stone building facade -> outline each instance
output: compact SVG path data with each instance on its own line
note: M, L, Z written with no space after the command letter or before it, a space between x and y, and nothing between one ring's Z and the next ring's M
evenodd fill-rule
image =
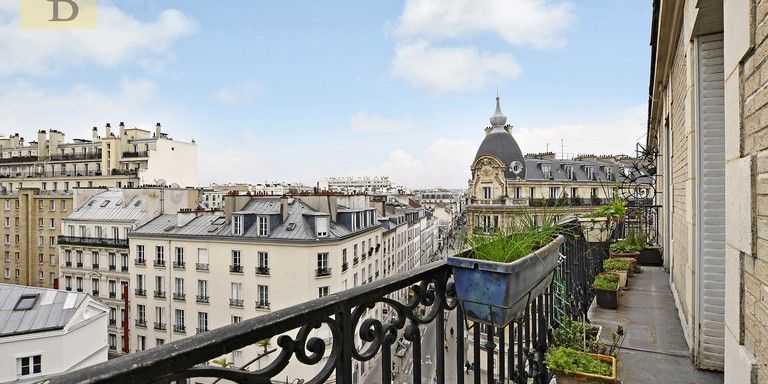
M695 362L699 367L725 371L725 383L768 383L768 303L765 299L768 288L768 129L768 78L766 74L768 2L743 0L727 1L689 1L655 1L652 42L648 146L660 152L659 200L664 206L664 249L681 319Z

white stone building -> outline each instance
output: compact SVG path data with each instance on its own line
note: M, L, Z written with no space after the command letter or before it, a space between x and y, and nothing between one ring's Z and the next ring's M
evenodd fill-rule
M50 289L4 284L0 284L0 383L32 383L44 379L44 377L78 369L106 361L107 357L107 307L85 293L67 292Z
M131 340L131 350L141 350L294 305L375 280L381 277L381 247L382 231L375 209L365 205L365 196L360 196L344 205L337 202L338 195L307 195L298 197L272 197L226 196L225 211L183 211L176 214L162 215L131 233L130 246L136 267L131 269L130 320L135 325L135 333ZM254 345L226 356L237 367L257 355L262 348ZM297 377L309 378L318 367L297 366L288 370ZM374 308L368 316L380 316L379 308ZM324 329L316 331L320 337L329 337ZM269 358L258 361L261 367L268 363ZM354 369L362 371L362 367L355 365Z
M102 301L109 309L108 343L111 356L117 356L129 351L126 334L130 334L131 323L127 321L126 307L128 303L129 270L133 267L133 261L129 258L128 235L132 230L167 211L175 212L182 208L196 207L199 190L174 188L144 187L145 188L75 189L73 199L73 212L62 221L58 243L60 266L60 288L67 291L86 292Z

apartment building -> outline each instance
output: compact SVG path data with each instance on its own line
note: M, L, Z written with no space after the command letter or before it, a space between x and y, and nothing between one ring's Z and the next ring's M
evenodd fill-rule
M107 307L85 293L67 292L48 289L0 283L0 366L0 383L10 383L23 384L44 381L45 377L82 368L107 361L107 342L106 338L107 318Z
M554 153L529 154L524 156L512 134L512 126L507 123L507 117L501 112L500 101L497 96L496 110L490 119L491 126L485 129L486 135L479 148L471 166L472 174L468 190L468 202L466 209L468 231L479 229L485 232L511 225L511 216L524 212L536 216L541 214L562 215L585 213L594 210L594 206L604 203L618 193L624 178L643 169L638 160L623 156L604 156L582 155L569 159L558 159Z
M453 191L441 188L432 189L416 191L419 203L432 213L438 221L440 231L447 232L453 225L457 223L458 219L464 212L465 204L463 193L459 191Z
M66 142L63 133L55 130L38 132L38 141L26 143L18 134L0 139L0 210L3 214L0 227L0 242L3 274L0 282L54 288L55 279L59 276L59 264L56 240L61 230L61 220L72 213L72 191L77 188L114 187L132 187L159 182L196 185L196 167L188 167L189 162L196 160L196 145L173 140L157 126L154 133L136 128L129 129L121 122L117 137L108 123L103 138L95 128L91 140L77 139L70 143Z
M388 176L376 177L365 176L359 177L330 177L318 183L320 189L333 192L350 193L357 193L380 194L403 192L403 187L394 186Z
M762 383L768 381L768 311L765 300L768 284L766 244L768 240L768 198L768 138L765 118L768 77L763 76L768 49L765 26L768 19L767 3L743 0L727 1L661 1L654 2L651 42L650 98L647 145L659 152L659 201L663 206L663 243L665 258L680 318L695 364L703 369L724 370L725 383Z
M129 306L129 272L133 265L133 260L129 258L128 236L131 231L165 212L176 212L180 209L197 207L198 189L165 188L161 187L144 187L140 188L114 188L74 189L72 212L63 219L57 241L60 264L60 288L67 291L86 292L107 305L109 310L107 336L110 358L129 352L129 324L126 310Z
M224 197L229 194L254 195L268 195L279 196L287 194L312 193L315 189L299 183L275 182L277 183L264 183L248 184L244 183L224 184L215 184L202 188L202 193L200 202L200 206L207 209L224 209Z
M131 267L130 320L134 330L130 350L141 350L290 306L373 281L380 277L382 232L375 209L367 206L365 196L352 197L349 205L341 205L336 195L304 195L295 197L247 196L227 195L223 211L186 211L162 215L132 232L129 240L135 267ZM226 358L239 367L262 351L257 345L233 353ZM309 377L318 367L299 366L287 370L298 377ZM314 332L320 337L329 338L328 330L322 328ZM373 308L368 316L379 316L379 308ZM264 358L254 368L270 363L268 358ZM364 370L357 364L355 369Z

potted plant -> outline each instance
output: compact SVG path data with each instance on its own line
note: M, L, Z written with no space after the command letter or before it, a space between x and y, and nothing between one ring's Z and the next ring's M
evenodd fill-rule
M545 361L549 369L556 375L558 384L601 383L617 383L616 359L612 356L588 353L575 349L567 347L555 347L549 349L545 356Z
M661 247L655 245L651 245L647 243L647 237L641 233L636 236L637 240L636 243L642 246L639 252L637 259L638 265L643 265L662 266L663 262L661 254Z
M531 215L513 218L513 225L504 230L498 230L491 234L474 233L466 241L470 249L447 259L447 263L452 267L457 297L467 319L496 327L505 327L519 316L529 303L530 299L537 296L549 286L560 257L560 247L565 238L559 234L561 229L554 217L545 217L543 225L538 226Z
M581 350L590 353L603 353L607 348L599 341L602 328L602 326L579 321L570 320L567 316L563 316L559 322L559 327L555 330L553 339L552 346L562 346Z
M579 219L586 242L607 242L610 236L611 228L610 223L615 223L622 220L626 209L626 204L622 199L614 198L610 204L604 205L590 213L582 215Z
M619 277L619 288L626 288L628 285L628 279L630 271L634 268L631 261L626 259L612 258L613 259L608 259L603 262L603 268L605 272L609 272L617 274Z
M610 258L632 258L634 262L634 272L639 273L640 271L640 267L637 260L640 255L640 251L644 248L645 243L644 236L638 236L631 230L624 239L621 239L615 242L610 245Z
M618 306L618 299L619 277L617 274L607 272L598 274L593 284L593 287L595 291L597 304L602 308L609 309L616 309Z

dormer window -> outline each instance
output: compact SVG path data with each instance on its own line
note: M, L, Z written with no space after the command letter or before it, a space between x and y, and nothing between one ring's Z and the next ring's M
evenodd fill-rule
M328 222L329 218L327 217L318 217L317 216L315 225L316 231L316 236L319 238L324 238L328 236L328 228L329 224Z
M592 166L585 166L585 171L588 180L594 180L594 167Z
M233 215L233 234L236 235L243 235L243 216L239 215Z
M258 232L258 236L265 237L269 235L269 232L268 217L264 216L258 216L257 218Z
M611 167L607 166L604 168L606 175L606 179L609 180L614 180L613 174L613 170Z
M548 179L552 178L551 165L552 164L541 164L542 173L544 178L547 179Z
M566 176L569 180L573 180L574 178L573 166L571 165L564 165L563 167L566 174Z

